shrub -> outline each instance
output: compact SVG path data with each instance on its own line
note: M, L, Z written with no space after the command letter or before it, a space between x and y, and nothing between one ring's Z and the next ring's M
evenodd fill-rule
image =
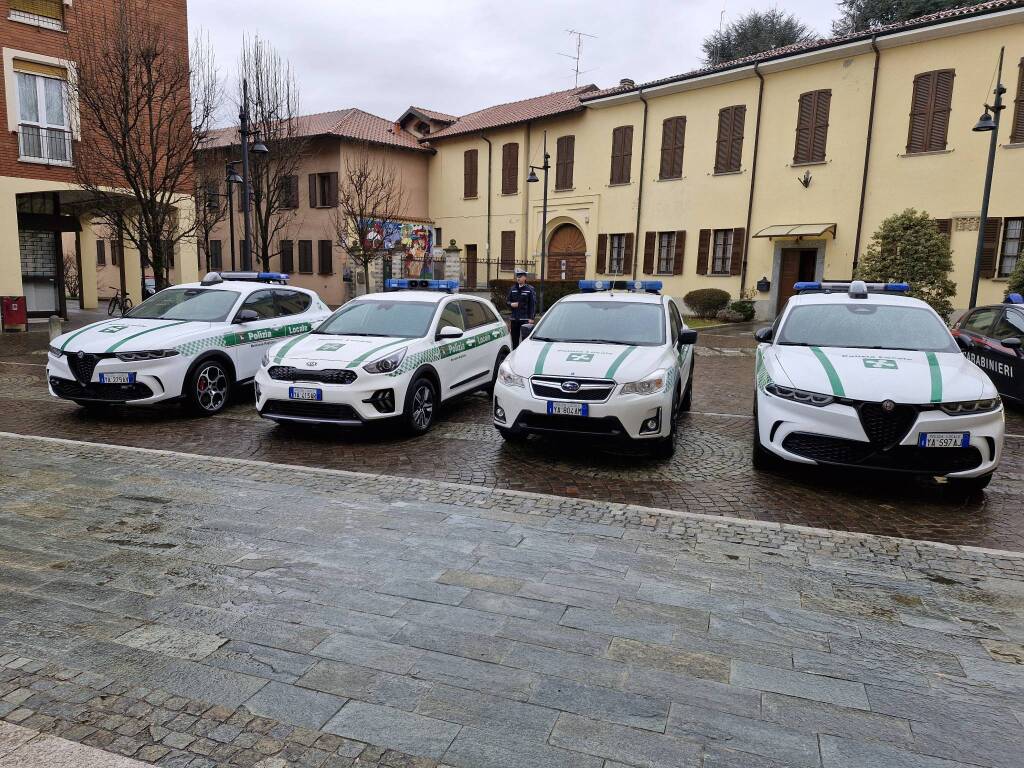
M742 322L747 319L743 314L731 308L727 308L721 310L716 313L716 319L725 322Z
M1012 293L1024 293L1024 256L1017 259L1015 268L1010 277L1007 287L1007 294Z
M926 302L945 320L953 311L951 300L957 291L950 275L953 264L948 238L939 231L929 214L909 208L885 219L873 235L855 276L866 281L907 282L911 285L910 295Z
M743 321L748 321L752 320L755 314L755 309L753 301L747 300L742 300L731 303L729 309L741 315Z
M578 281L554 281L546 280L544 284L544 302L546 307L550 307L553 303L564 296L579 292ZM513 279L492 279L489 283L491 300L501 312L512 312L507 303L508 293L514 283ZM537 290L537 284L532 281L531 285ZM542 310L538 307L538 313Z
M713 288L692 290L684 296L684 302L697 317L709 319L714 318L718 312L726 307L730 300L730 294L724 290Z

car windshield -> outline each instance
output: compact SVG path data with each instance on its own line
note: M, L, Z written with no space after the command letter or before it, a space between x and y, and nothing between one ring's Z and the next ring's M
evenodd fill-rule
M664 343L665 335L664 310L660 304L633 302L599 301L567 301L557 303L546 313L531 337L538 341L607 343L637 346L656 346Z
M237 291L196 288L170 288L157 293L129 312L128 317L140 319L159 319L213 322L224 322L240 295Z
M777 344L795 346L809 346L944 352L956 352L957 348L948 329L931 310L920 307L874 304L839 303L800 306L794 307L785 319L777 338Z
M315 332L322 334L360 336L403 337L410 338L426 336L437 305L431 302L394 301L384 300L357 300L347 304L322 323Z

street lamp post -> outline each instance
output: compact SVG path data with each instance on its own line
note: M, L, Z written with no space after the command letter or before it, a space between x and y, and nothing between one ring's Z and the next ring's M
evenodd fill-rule
M236 162L227 162L226 168L227 206L228 204L231 265L232 272L236 270L236 247L233 198L233 185L242 181L235 168Z
M972 131L991 133L984 187L970 297L969 308L974 308L977 304L981 265L984 249L984 244L997 144L1001 112L1006 108L1002 103L1002 97L1006 90L1001 81L1002 68L1005 49L1001 47L994 93L995 99L992 105L985 104L985 111Z
M243 237L242 254L242 268L246 270L252 269L252 241L251 208L252 195L249 152L259 155L268 155L268 149L262 142L258 140L250 146L250 138L256 134L250 128L250 120L248 100L248 84L247 79L243 79L242 86L242 102L239 113L240 127L242 178Z
M542 242L540 264L540 274L538 284L538 308L541 314L544 310L544 287L547 250L547 232L546 234L548 207L548 175L550 167L550 156L547 151L546 142L546 129L543 133L543 166L529 166L530 172L527 179L528 183L535 183L539 181L535 171L543 170L543 194L542 217Z

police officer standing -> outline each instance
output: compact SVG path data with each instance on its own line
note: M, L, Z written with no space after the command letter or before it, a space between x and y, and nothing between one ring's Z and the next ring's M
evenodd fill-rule
M520 342L521 328L532 321L537 311L537 298L534 288L526 283L527 272L518 268L515 272L515 283L510 289L508 296L508 303L511 310L511 325L512 345L513 349L517 348Z

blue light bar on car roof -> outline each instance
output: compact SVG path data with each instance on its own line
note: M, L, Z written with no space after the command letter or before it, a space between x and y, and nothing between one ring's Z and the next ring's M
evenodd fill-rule
M219 283L225 280L262 282L284 284L289 280L289 275L284 273L274 272L236 271L224 271L220 272L209 272L201 281L201 285L211 285Z
M577 285L580 291L586 293L610 290L622 290L638 292L659 293L662 289L663 285L662 281L654 280L641 281L625 280L580 280Z
M1004 303L1017 304L1024 304L1024 296L1019 293L1010 293L1005 297Z
M802 281L794 284L794 290L798 292L812 292L816 291L827 292L849 292L853 283L860 281L839 282L833 281ZM904 282L894 283L871 282L864 284L869 292L907 293L910 289L909 284Z
M449 293L454 293L458 291L459 285L457 280L404 279L398 278L392 278L385 280L385 291L414 290L443 291Z

